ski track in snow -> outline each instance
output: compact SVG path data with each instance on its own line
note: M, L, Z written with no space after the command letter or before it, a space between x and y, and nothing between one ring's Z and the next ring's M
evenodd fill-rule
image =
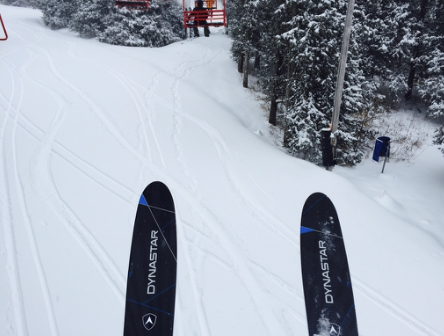
M434 330L419 320L411 314L401 307L380 294L369 286L360 280L353 277L353 286L355 291L359 292L367 297L368 299L376 304L386 311L389 314L393 316L399 320L410 329L415 330L418 334L426 336L438 336L442 335L442 334Z
M208 48L199 63L185 69L182 75L178 77L172 88L174 100L174 107L176 126L176 130L174 138L178 154L178 160L184 168L186 176L191 178L192 174L188 172L189 168L184 158L183 150L181 148L179 137L183 123L181 119L185 118L191 121L202 129L208 136L217 150L220 160L231 184L231 188L238 194L240 199L243 203L247 203L247 197L241 194L240 187L236 187L236 181L233 170L224 158L230 157L229 152L224 142L223 138L215 129L205 122L186 113L182 109L179 91L179 87L182 81L187 78L193 69L210 63L219 56L220 52L212 57ZM263 317L262 322L269 336L276 332L275 328L277 316L267 305L261 304L268 301L266 297L258 294L260 286L256 278L250 268L244 266L248 264L248 260L239 261L239 256L243 255L246 251L240 251L238 246L242 246L241 242L237 245L233 244L230 237L226 234L226 230L221 229L218 236L212 239L222 239L221 243L225 246L225 251L230 251L230 266L242 281L257 309ZM210 209L201 206L200 214L203 207L207 218L206 223L210 222L214 223L216 227L222 228L225 226ZM249 206L253 214L257 212L258 208ZM192 192L197 191L196 187L191 186ZM193 181L195 186L197 182ZM205 325L207 327L208 321ZM183 62L180 66L184 65Z
M3 178L3 186L2 191L1 210L5 244L6 250L6 268L8 276L12 308L12 312L8 314L9 330L13 333L15 332L20 335L26 335L28 334L23 293L20 276L17 252L17 243L13 224L12 207L11 200L13 199L11 182L13 179L8 178L8 167L9 158L6 150L8 147L6 129L7 124L16 120L13 110L13 104L18 99L18 104L20 103L23 92L23 83L18 79L14 78L14 72L8 62L4 60L8 54L4 54L1 60L6 67L10 75L11 83L11 93L10 97L3 97L7 105L5 116L2 123L0 133L0 137L2 145L1 150L2 163L0 167ZM15 153L15 142L11 140L12 153ZM20 83L18 89L16 82ZM15 114L18 113L16 109Z
M42 196L48 201L63 220L63 221L88 254L91 260L96 264L115 293L120 300L124 295L123 291L125 280L123 275L118 269L111 257L107 253L96 238L83 224L62 198L59 193L50 168L51 147L57 134L57 130L61 123L59 123L48 140L46 147L42 153L39 165L40 174L38 179L43 186L38 189L46 192ZM57 70L50 55L44 50L39 48L40 53L45 55L49 66L54 75L64 84L80 95L89 103L91 107L97 109L93 103L89 100L83 92L63 77ZM58 103L63 106L68 103L58 99ZM51 191L46 191L45 187L50 186Z
M210 49L206 48L205 52L201 58L194 65L190 66L186 66L187 62L181 62L175 70L175 73L179 72L181 69L182 75L178 76L172 85L171 89L173 96L173 108L175 124L175 129L173 137L177 152L177 161L181 164L184 169L184 173L188 180L191 180L191 190L196 193L197 181L193 178L193 174L189 170L189 168L184 157L184 153L180 142L179 137L182 132L183 123L182 118L184 114L182 111L181 100L180 94L178 90L180 85L189 75L192 70L199 67L203 66L212 62L217 55L211 57ZM184 68L183 70L180 68Z
M180 109L181 98L178 89L183 79L188 76L193 67L210 62L208 59L209 50L207 49L205 53L195 66L187 66L188 60L181 62L172 72L176 74L182 72L174 81L171 87L173 98L173 106L171 106L164 101L164 105L172 111L174 116L174 128L173 139L177 153L176 159L183 168L184 174L190 185L191 191L194 195L197 190L197 181L194 179L184 158L183 151L181 147L179 137L182 131L182 123ZM196 272L191 269L189 272L191 276L192 288L199 312L197 316L200 330L200 334L205 335L211 335L207 314L203 308L205 306L202 301L204 299L198 294L202 291L198 287L198 282L195 276ZM188 241L187 247L184 247L189 253L184 253L186 262L189 269L192 267L195 258L191 258L193 245L191 241ZM199 266L194 264L194 267ZM192 227L192 225L187 226Z
M16 143L18 126L29 134L38 142L42 142L42 147L35 159L33 173L31 177L34 186L61 219L68 229L99 269L118 298L123 302L124 277L106 252L97 240L80 221L59 194L50 167L51 155L55 152L75 166L80 166L71 159L67 159L66 153L71 153L61 145L55 142L58 129L63 122L64 108L68 103L56 92L39 83L26 73L26 68L36 57L33 49L46 56L47 62L53 74L66 85L70 85L57 71L49 54L42 49L31 43L32 47L25 50L32 55L29 59L18 71L14 71L12 66L3 61L7 66L11 75L15 72L20 74L19 80L12 78L13 90L10 98L4 98L9 104L6 116L2 124L1 135L4 145L2 149L2 157L4 157L2 168L2 176L8 176L6 162L12 161L15 185L14 190L18 191L18 200L34 261L47 313L51 335L58 335L57 325L52 305L49 288L47 283L43 266L44 262L40 258L37 240L27 211L25 192L20 180L18 169ZM47 91L57 102L58 108L56 117L45 134L24 117L20 116L21 99L23 91L23 77ZM16 257L16 250L14 232L14 228L6 223L12 223L9 207L3 205L2 214L7 248L9 276L12 296L19 299L13 299L15 323L11 321L11 330L17 330L18 335L28 335L19 268L19 263ZM6 152L6 124L12 120L13 123L11 141L12 160L8 160ZM4 192L2 204L6 204L8 199L12 199L9 186ZM20 92L16 95L16 82L20 83ZM59 146L57 152L53 149L55 145ZM5 181L5 186L10 185ZM11 181L11 177L6 179ZM17 99L17 103L13 104ZM16 105L15 109L12 105Z
M152 104L145 98L153 95L152 91L155 89L160 77L166 73L160 69L152 78L151 81L147 88L137 83L129 77L118 72L110 67L92 60L83 58L88 62L93 63L95 67L99 67L104 69L111 74L124 86L125 90L129 95L137 111L142 131L141 138L147 152L142 154L147 156L147 162L155 164L153 157L153 151L150 144L151 143L150 139L152 136L156 151L161 160L160 167L165 168L166 166L159 140L156 136L156 132L152 120L155 116ZM127 141L120 142L125 146L129 146ZM139 151L143 151L143 148L135 148ZM146 127L147 122L149 127L149 133ZM139 95L138 90L142 91Z
M193 245L189 241L188 244L184 247L185 253L183 253L183 257L185 260L186 266L190 271L191 289L193 293L193 297L196 303L195 306L197 310L197 316L199 324L200 335L211 335L210 326L208 322L208 318L206 312L204 308L205 306L202 301L203 299L200 294L202 291L198 286L199 282L195 274L198 274L195 270L197 265L194 264L195 258L191 258ZM194 230L194 226L180 218L177 218L181 224L187 226L188 229ZM179 304L184 302L186 300L180 299ZM184 307L188 305L183 304Z
M16 146L14 146L14 169L16 184L18 187L19 201L28 237L28 241L31 248L32 255L37 272L41 290L45 304L47 316L50 327L51 335L55 336L58 335L57 325L50 295L49 288L45 274L42 261L40 257L38 246L29 213L28 212L26 203L26 193L25 188L21 181L18 170L18 164L16 152ZM16 132L19 125L20 103L16 111L16 115L14 121L13 134L11 138L13 142L17 140ZM29 61L24 64L19 72L25 78L29 78L26 73L27 66L31 64L37 56L33 51L33 54ZM54 121L54 127L62 120L63 116L60 110L59 110Z

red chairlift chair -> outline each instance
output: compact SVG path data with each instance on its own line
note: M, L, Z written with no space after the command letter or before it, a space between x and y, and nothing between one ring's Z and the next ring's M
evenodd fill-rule
M4 37L0 37L0 41L3 41L8 39L8 35L6 29L4 25L4 23L2 19L1 14L0 15L0 22L4 33Z
M149 1L147 0L115 0L115 5L119 7L125 7L130 9L147 10L149 9Z
M186 8L185 1L187 0L183 0L183 6L184 26L185 28L202 27L207 27L214 26L212 27L226 26L227 24L226 19L225 0L201 0L203 4L203 10L195 11L191 8ZM194 8L197 7L198 1L194 1Z

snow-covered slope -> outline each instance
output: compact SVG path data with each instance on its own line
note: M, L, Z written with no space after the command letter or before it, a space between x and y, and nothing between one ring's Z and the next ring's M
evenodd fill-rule
M323 191L335 202L342 225L352 275L360 335L444 335L442 320L444 296L444 160L434 146L425 147L414 163L389 163L384 174L380 174L381 166L368 160L354 169L337 168L331 173L313 165L289 156L274 144L264 112L251 92L242 88L235 66L229 56L230 40L221 30L213 30L212 37L189 40L159 49L117 47L79 38L67 31L50 31L43 25L40 11L0 6L10 39L0 43L0 296L0 335L72 336L121 335L123 330L124 298L132 227L139 196L146 185L154 180L161 180L169 186L175 199L178 216L178 278L175 335L218 336L307 335L300 268L299 239L300 213L305 200L312 192Z

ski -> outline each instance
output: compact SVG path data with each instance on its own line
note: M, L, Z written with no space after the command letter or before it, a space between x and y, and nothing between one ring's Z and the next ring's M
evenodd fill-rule
M177 263L177 247L175 211L172 195L166 186L161 182L153 182L147 186L140 197L135 220L131 248L128 273L126 297L124 329L124 336L148 335L153 336L173 336Z
M309 336L358 336L358 332L353 291L343 237L337 213L333 204L327 196L321 193L314 193L307 199L303 208L301 220L301 233L300 242L302 275Z

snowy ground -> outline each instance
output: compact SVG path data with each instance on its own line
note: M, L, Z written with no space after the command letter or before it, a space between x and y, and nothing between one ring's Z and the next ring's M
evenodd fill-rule
M50 31L43 25L40 11L0 6L10 39L0 43L0 295L0 335L74 336L122 335L124 300L131 234L139 195L147 184L159 179L169 186L175 199L178 216L178 278L175 335L223 336L230 335L307 335L300 268L299 243L300 213L305 200L312 192L323 191L335 202L342 225L352 275L360 335L374 336L444 335L443 315L444 287L444 159L435 146L425 145L409 163L388 163L384 174L380 173L382 166L367 159L355 169L337 168L331 173L313 165L289 156L275 145L260 104L249 91L242 88L235 64L229 57L230 40L221 30L213 32L212 37L189 40L159 49L117 47L79 38L69 31ZM428 133L434 126L424 123Z

